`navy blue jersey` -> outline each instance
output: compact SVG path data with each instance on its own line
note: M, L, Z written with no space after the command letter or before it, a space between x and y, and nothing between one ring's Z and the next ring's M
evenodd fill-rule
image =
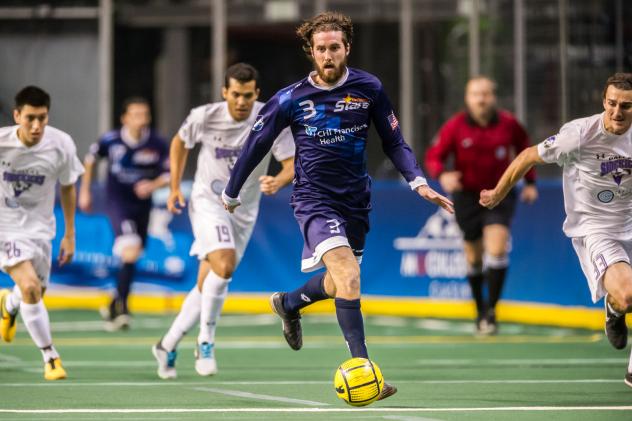
M361 70L349 68L347 73L335 87L326 88L315 85L310 76L280 91L269 100L260 112L243 149L235 165L225 192L230 197L236 198L247 177L270 149L274 140L285 127L290 126L296 147L294 195L298 198L333 199L350 205L367 199L369 195L370 181L367 170L366 144L370 124L374 123L382 142L383 150L408 182L422 185L422 172L411 150L404 140L391 104L378 78Z
M169 167L168 160L169 153L167 143L165 139L152 130L146 130L139 142L135 144L127 140L126 129L110 131L101 137L98 143L92 145L90 149L90 155L100 158L108 158L108 171L107 188L108 200L116 201L118 205L151 205L151 198L145 199L138 198L134 191L134 185L141 180L152 180L167 172Z

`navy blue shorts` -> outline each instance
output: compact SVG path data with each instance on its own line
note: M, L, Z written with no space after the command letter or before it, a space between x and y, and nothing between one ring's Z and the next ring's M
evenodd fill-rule
M351 248L359 263L362 259L366 236L369 230L369 218L370 204L356 208L352 208L344 205L328 203L326 201L310 199L298 199L293 195L291 203L304 240L302 255L301 268L302 272L311 272L323 267L322 256L328 251L337 247L346 246Z
M151 209L151 206L135 206L121 205L112 202L108 204L107 213L116 238L114 248L115 254L119 254L120 248L132 243L139 244L144 247L146 243Z

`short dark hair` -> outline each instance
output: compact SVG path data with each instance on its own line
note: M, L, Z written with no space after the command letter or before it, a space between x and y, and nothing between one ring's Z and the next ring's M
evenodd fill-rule
M20 110L25 105L29 105L35 107L45 107L50 110L51 101L50 96L47 92L40 88L36 86L31 85L23 88L16 94L15 98L15 109Z
M258 84L259 74L257 70L251 65L246 63L241 62L232 65L227 68L225 75L224 87L227 88L229 87L230 79L234 79L243 84L254 80L256 85Z
M315 33L331 31L341 31L343 34L343 41L347 47L352 43L353 35L353 25L351 19L347 16L339 12L327 11L320 14L310 19L305 21L297 28L296 33L303 41L303 51L309 56L311 56L312 38Z
M140 96L132 96L125 99L122 104L121 111L121 115L123 115L127 113L129 107L134 104L140 104L145 105L148 107L150 107L149 101L145 98Z
M613 86L618 89L623 90L632 90L632 73L628 73L618 72L608 78L605 85L603 92L603 97L605 100L607 90L609 86Z

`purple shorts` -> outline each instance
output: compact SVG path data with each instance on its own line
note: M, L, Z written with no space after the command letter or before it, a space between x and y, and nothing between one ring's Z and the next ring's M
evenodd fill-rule
M120 255L123 249L129 245L136 245L145 246L147 238L151 207L145 206L127 206L118 204L110 203L106 211L115 234L115 243L113 247L113 251L115 255Z
M333 205L320 200L299 200L293 197L291 203L304 240L304 245L302 253L301 270L305 272L312 272L325 266L322 260L323 255L328 251L337 247L346 246L351 248L359 263L361 262L364 249L366 235L369 230L369 217L370 205L358 208L353 208L337 203Z

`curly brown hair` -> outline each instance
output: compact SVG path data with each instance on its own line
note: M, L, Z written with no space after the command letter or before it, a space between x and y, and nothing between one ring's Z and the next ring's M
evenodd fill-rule
M609 86L613 86L618 89L623 90L632 90L632 73L628 73L618 72L608 78L605 85L603 92L603 97L605 100L607 90Z
M328 11L320 14L310 19L305 21L297 28L296 33L303 41L303 51L309 56L311 56L312 38L315 33L330 31L341 31L343 34L343 41L347 47L352 43L353 33L353 27L351 19L347 16L338 12Z

